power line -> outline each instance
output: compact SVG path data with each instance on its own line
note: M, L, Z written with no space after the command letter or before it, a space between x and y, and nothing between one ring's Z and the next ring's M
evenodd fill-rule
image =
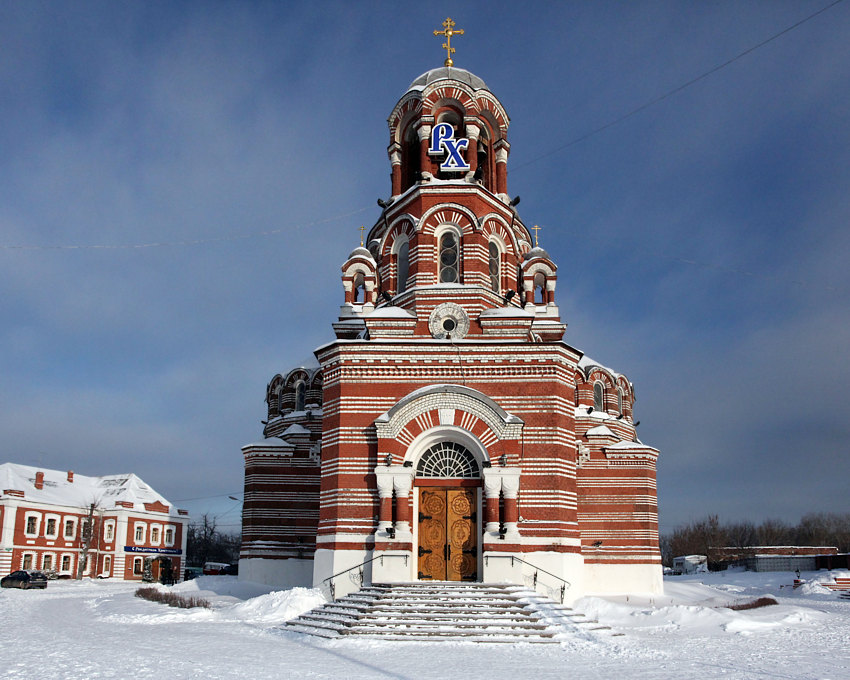
M659 95L619 117L510 169L512 173L578 144L603 132L718 72L759 49L796 29L844 1L836 0L720 64ZM98 250L143 249L170 247L183 247L230 241L245 240L284 233L353 216L369 210L373 206L364 206L353 211L314 221L266 231L189 240L113 245L106 244L56 245L0 245L0 250ZM729 272L747 276L777 279L748 271L702 262L696 260L652 253L658 257L702 268ZM800 280L789 280L791 284L803 287L816 287L835 292L836 288L825 286L816 286Z
M193 246L221 242L244 240L280 234L285 232L298 230L350 217L369 210L372 206L366 206L349 212L310 222L293 225L276 229L244 234L234 234L222 236L187 240L128 244L78 244L56 245L0 245L0 250L112 250L157 248L181 246Z
M241 491L228 494L227 493L223 494L213 495L201 497L182 499L172 499L171 503L186 502L198 500L204 500L214 498L221 498L228 497L243 493L242 491Z
M842 2L844 0L835 0L829 4L790 26L776 33L759 43L746 49L735 56L722 63L644 103L621 116L580 136L558 146L526 162L511 168L511 172L515 173L519 170L580 143L628 119L662 101L667 99L724 68L799 27Z

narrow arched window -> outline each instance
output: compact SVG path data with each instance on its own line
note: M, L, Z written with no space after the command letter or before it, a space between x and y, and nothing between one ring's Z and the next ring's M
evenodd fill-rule
M306 387L304 381L298 381L295 386L295 411L305 411L305 397Z
M362 273L358 272L355 276L353 282L353 302L356 304L362 304L365 300L365 280Z
M402 153L402 182L401 189L403 191L412 186L419 180L421 168L420 165L420 143L416 128L412 125L406 131Z
M617 391L618 409L618 413L622 414L624 413L623 408L624 393L622 388L618 388Z
M489 244L489 272L491 288L494 292L499 293L500 291L500 251L496 243L492 241Z
M439 282L444 283L455 283L459 282L459 244L456 235L452 232L445 232L440 239L439 252Z
M544 274L538 271L534 276L534 304L545 304L545 292L546 280Z
M406 239L400 246L398 252L398 281L396 293L403 293L406 289L409 272L409 244Z
M594 385L593 396L594 394L594 409L600 411L604 411L604 388L602 382L595 382Z

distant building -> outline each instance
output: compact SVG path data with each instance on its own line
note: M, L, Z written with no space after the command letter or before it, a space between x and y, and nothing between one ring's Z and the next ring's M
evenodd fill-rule
M185 563L188 511L174 509L167 501L135 475L127 474L90 477L62 471L46 470L10 463L0 464L0 573L5 574L18 569L34 569L56 573L58 577L74 578L82 564L82 576L108 577L126 580L158 579L163 569L170 568L175 578L182 578Z
M756 572L779 571L812 571L819 568L819 558L835 556L839 553L835 546L748 546L746 547L733 547L711 548L713 560L723 568L737 566Z
M673 572L680 574L702 573L708 571L707 562L707 556L703 555L688 555L684 556L674 557L673 562Z

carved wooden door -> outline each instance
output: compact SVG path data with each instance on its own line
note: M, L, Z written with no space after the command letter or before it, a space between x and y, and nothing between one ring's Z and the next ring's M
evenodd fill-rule
M419 555L418 570L420 579L449 580L477 580L476 493L474 489L440 488L422 488L420 493L419 512Z

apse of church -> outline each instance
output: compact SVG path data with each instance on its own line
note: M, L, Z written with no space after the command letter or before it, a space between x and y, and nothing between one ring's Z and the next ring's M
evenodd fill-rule
M367 583L441 580L530 583L533 573L543 593L564 592L567 602L592 592L661 592L656 485L657 450L638 441L633 421L634 387L627 377L591 359L568 343L557 303L558 266L538 242L537 228L526 225L508 193L509 116L481 78L452 64L451 36L463 32L443 22L447 64L416 77L390 113L388 154L391 168L391 198L380 202L380 215L342 265L342 304L329 342L315 350L316 361L275 376L265 390L268 407L262 441L244 446L245 488L240 577L281 587L319 585L339 595Z

